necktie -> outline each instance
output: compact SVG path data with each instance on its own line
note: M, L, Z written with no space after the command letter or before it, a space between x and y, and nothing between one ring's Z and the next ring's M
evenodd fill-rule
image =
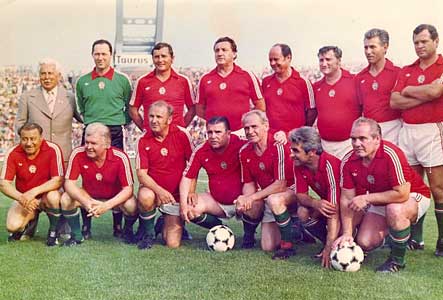
M52 91L48 92L48 95L47 102L50 112L53 113L55 102L56 98L54 93L55 92Z

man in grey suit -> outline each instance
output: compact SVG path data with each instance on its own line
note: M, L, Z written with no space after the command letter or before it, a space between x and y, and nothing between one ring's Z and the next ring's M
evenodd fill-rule
M38 123L43 129L43 139L57 144L62 150L65 168L72 150L72 122L74 117L81 122L81 118L76 109L75 97L72 93L66 90L60 82L61 76L61 70L60 65L57 61L48 58L39 62L39 71L40 87L26 92L22 95L18 103L18 111L15 125L16 131L26 123ZM37 225L38 217L30 222L26 234L33 236ZM58 232L66 233L70 230L64 225L65 221L61 220L58 227Z
M41 86L37 88L24 93L18 103L18 111L15 126L16 130L26 123L31 122L39 124L43 129L43 136L45 140L55 143L62 149L65 166L66 167L72 148L72 126L73 116L81 122L81 117L76 111L75 96L60 84L61 72L59 63L52 59L44 59L39 64L39 74Z

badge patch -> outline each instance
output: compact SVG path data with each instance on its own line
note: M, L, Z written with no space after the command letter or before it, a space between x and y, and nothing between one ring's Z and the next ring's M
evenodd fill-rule
M375 92L376 89L377 91L379 86L377 82L373 82L372 87L372 88Z
M277 94L278 96L282 95L283 91L282 88L278 88L280 89L277 89Z
M168 154L168 149L164 148L163 147L160 151L161 155L163 156L167 156Z
M98 181L102 181L103 177L104 176L100 173L96 173L96 176L95 176L97 180Z
M369 175L367 176L367 180L370 184L374 184L375 183L375 179L373 175Z
M227 163L223 161L222 161L220 165L220 167L224 170L228 169L227 168Z
M105 82L101 81L98 83L98 85L99 89L103 90L105 87Z
M158 94L164 95L166 93L166 89L164 87L160 87L158 92L160 93Z
M425 80L425 76L423 74L419 76L418 77L417 79L418 83L422 84Z
M221 82L219 86L220 90L225 90L227 86L226 83L223 82L222 84Z
M260 162L259 165L260 170L263 170L261 171L265 170L265 164L262 162Z
M37 169L35 165L30 165L28 169L30 173L34 174L35 172L36 174Z
M331 97L334 97L336 92L335 91L334 89L331 89L328 94L330 98Z

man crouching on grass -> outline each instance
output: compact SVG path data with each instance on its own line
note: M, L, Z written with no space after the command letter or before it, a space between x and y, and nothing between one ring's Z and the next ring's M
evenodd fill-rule
M8 212L6 222L6 228L10 233L8 241L21 240L29 238L27 234L29 228L29 224L37 217L42 209L47 213L49 220L49 229L47 239L47 246L55 246L57 243L56 228L60 215L60 194L57 190L61 187L63 180L63 158L60 148L55 144L44 140L42 136L43 129L40 125L33 123L25 123L18 131L20 138L20 144L9 150L6 154L2 171L0 177L0 191L7 196L15 200ZM15 177L15 188L13 183Z
M64 187L66 192L62 196L61 203L62 211L72 230L71 238L64 242L63 246L73 246L81 243L83 239L80 230L79 212L78 207L84 207L92 217L99 217L111 209L122 209L125 218L124 233L124 242L129 243L134 243L133 225L137 218L137 208L135 199L133 195L133 178L129 158L124 152L110 145L111 139L108 127L100 123L92 123L86 128L85 139L85 145L74 150L70 157L66 174ZM81 174L83 187L77 187L77 180Z

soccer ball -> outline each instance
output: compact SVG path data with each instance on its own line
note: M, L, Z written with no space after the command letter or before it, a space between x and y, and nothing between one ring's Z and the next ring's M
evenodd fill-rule
M211 250L219 252L224 252L230 250L234 247L235 241L235 237L231 229L225 225L217 225L210 229L206 237L207 246Z
M347 272L355 272L359 270L362 263L364 259L364 254L362 249L354 242L351 244L347 243L341 247L340 246L332 250L330 254L331 261L331 265L337 270Z

